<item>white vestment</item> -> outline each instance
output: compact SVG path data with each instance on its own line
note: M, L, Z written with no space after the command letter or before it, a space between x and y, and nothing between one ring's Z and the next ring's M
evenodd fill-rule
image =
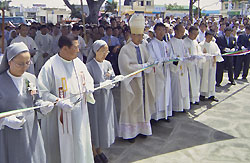
M197 59L189 60L187 65L189 77L190 95L190 102L195 103L195 102L199 102L200 90L200 72L201 60ZM201 56L202 54L200 47L197 41L196 40L192 40L188 37L187 36L184 40L184 44L189 53L189 56Z
M197 42L199 42L199 43L205 40L205 32L203 32L200 30L199 29L199 33L197 37Z
M52 47L53 43L53 39L51 35L47 34L46 35L38 34L40 35L36 35L35 40L36 44L38 47L38 51L37 55L38 55L36 64L35 65L35 72L36 76L37 76L40 70L47 60L51 57L53 53L52 54L53 45ZM48 55L48 56L44 58L43 55L45 53L49 54Z
M215 42L212 41L209 43L205 41L204 41L199 44L201 48L202 51L204 51L204 48L207 53L203 53L206 57L206 62L203 64L202 69L201 83L200 92L201 95L207 97L215 96L215 84L216 68L216 64L217 60L219 62L223 61L223 59L220 54L220 50L218 46ZM212 55L218 55L216 56L210 56Z
M151 126L150 122L152 113L155 112L155 82L154 75L152 69L146 72L140 73L125 80L121 82L121 107L119 123L119 136L125 139L130 139L135 137L139 134L148 135L152 134ZM143 68L142 64L139 64L138 61L136 49L137 46L131 41L123 46L121 50L118 58L119 68L122 75L127 75L140 69ZM146 63L150 60L150 56L146 47L144 41L139 47L141 54L142 63ZM144 79L144 85L143 82L143 77ZM144 78L142 75L144 74Z
M86 56L86 54L84 54L85 53L86 45L86 44L84 40L81 36L78 36L79 47L79 51L78 56L82 62L83 60L83 56L85 55Z
M177 65L174 64L174 62L170 64L171 83L172 97L172 105L173 111L182 111L185 109L190 109L189 89L189 83L187 65L186 61L178 61ZM184 43L182 39L178 39L174 37L173 38L172 37L168 43L167 41L167 48L168 56L172 57L172 59L188 57L189 56L187 51L184 46Z
M169 63L160 63L154 68L155 72L154 71L155 79L155 91L156 89L155 95L156 93L155 111L152 115L152 119L158 120L163 118L167 119L169 117L167 116L172 116L172 104L171 87L171 83L170 72ZM167 55L167 43L164 41L165 40L161 41L155 38L151 40L151 41L148 45L148 49L151 56L157 61L161 62L161 61L169 59Z
M52 41L53 39L52 44L52 48L53 46L52 51L52 55L54 55L58 53L59 53L60 49L58 43L59 40L61 36L61 33L57 34L59 35L52 35Z
M28 48L30 52L31 53L35 53L38 49L38 48L35 42L32 38L28 36L24 37L20 35L18 36L14 39L11 42L11 44L18 42L23 42ZM36 61L37 55L37 54L31 58L31 64L28 69L27 72L28 72L35 75L34 65Z
M88 92L94 91L94 85L92 77L90 76L84 63L77 58L72 61L67 61L63 59L57 54L48 60L42 68L38 76L39 90L43 99L47 101L55 102L59 98L69 98L72 103L73 103L80 99L80 102L74 105L74 109L70 112L65 112L60 108L56 107L41 120L41 128L44 140L47 159L47 163L94 163L93 158L89 120L86 97ZM61 123L61 118L63 119L63 123Z

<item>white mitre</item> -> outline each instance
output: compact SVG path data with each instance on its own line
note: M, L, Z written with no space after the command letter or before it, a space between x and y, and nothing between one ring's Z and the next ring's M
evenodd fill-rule
M135 14L130 18L129 22L130 30L131 30L131 34L144 34L145 23L145 19L143 15L141 14Z

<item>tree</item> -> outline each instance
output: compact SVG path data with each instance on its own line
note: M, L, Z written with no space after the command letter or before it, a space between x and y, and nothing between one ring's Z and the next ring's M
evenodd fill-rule
M106 1L105 6L105 13L108 12L114 13L115 11L116 8L117 10L117 2L111 1L113 2Z
M87 2L89 10L89 15L86 19L86 22L91 23L97 24L98 22L98 15L101 7L105 0L87 0ZM71 11L72 14L77 13L77 11L76 7L69 2L69 0L63 0L65 4Z
M184 7L180 5L176 4L178 3L171 4L171 3L167 5L165 5L167 11L168 10L180 10L184 9Z
M198 0L190 0L189 9L189 18L191 21L192 23L193 21L193 7L194 3Z
M12 1L0 1L0 9L10 10L9 9L9 3Z

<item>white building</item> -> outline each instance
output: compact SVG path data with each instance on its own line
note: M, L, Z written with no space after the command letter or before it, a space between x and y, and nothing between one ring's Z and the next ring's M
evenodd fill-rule
M33 5L33 7L31 8L24 8L23 6L19 7L11 7L10 10L10 14L6 16L22 16L26 18L27 19L34 19L41 23L51 23L56 24L56 23L61 21L70 17L70 15L71 11L65 9L55 8L46 8L46 6L44 5Z

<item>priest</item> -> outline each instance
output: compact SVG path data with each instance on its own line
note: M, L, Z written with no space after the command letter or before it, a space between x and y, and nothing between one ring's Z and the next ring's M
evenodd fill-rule
M189 29L189 36L184 39L184 43L185 47L188 51L190 59L187 65L189 78L189 82L190 90L189 89L190 96L190 100L191 104L194 104L199 105L199 101L200 91L199 93L200 87L200 72L201 60L196 56L201 56L202 54L200 47L196 39L199 33L198 28L194 26L191 26Z
M215 87L216 67L216 62L222 62L223 60L223 58L221 56L220 50L217 44L213 41L212 41L214 33L211 31L207 31L205 35L205 41L204 41L199 44L203 53L206 58L206 62L202 64L202 74L201 81L200 96L200 100L204 101L206 97L207 98L210 100L218 102L218 100L219 99L215 98Z
M147 71L140 73L125 80L121 82L121 109L119 123L119 136L124 139L128 139L132 143L135 141L135 137L140 134L146 136L152 134L151 123L150 125L151 114L155 111L154 107L155 103L155 82L154 75L152 69L148 69ZM131 18L129 22L131 30L131 36L132 40L128 43L124 45L120 52L118 60L121 75L127 75L133 72L146 67L152 63L148 50L144 42L142 42L145 24L145 20L143 15L138 15L134 14Z
M189 57L188 51L186 49L184 45L184 41L182 40L182 36L183 38L185 32L185 28L180 24L179 24L174 27L175 35L173 38L171 38L167 45L168 56L169 56L174 59L181 59L178 61L176 61L170 64L171 83L172 97L172 105L173 111L180 112L182 112L190 109L189 88L189 84L188 73L187 64L185 58Z
M87 101L94 103L94 101L92 93L94 89L94 85L92 77L90 76L84 63L76 56L79 51L78 44L78 38L76 37L62 36L59 41L60 52L49 59L42 68L38 76L39 88L42 98L52 102L56 103L56 107L44 117L41 119L41 128L44 140L46 154L47 156L47 163L81 163L79 162L93 163L93 159L91 139L89 120L87 105Z
M155 69L154 75L155 75L155 91L156 96L155 107L155 111L152 115L152 119L156 120L163 119L168 119L168 116L172 116L172 106L171 87L171 83L170 72L169 63L165 63L163 62L169 60L169 58L167 55L167 44L163 39L163 38L165 34L165 25L162 23L157 23L154 27L154 29L156 37L152 39L148 45L148 48L149 52L154 59L158 62L159 62Z

